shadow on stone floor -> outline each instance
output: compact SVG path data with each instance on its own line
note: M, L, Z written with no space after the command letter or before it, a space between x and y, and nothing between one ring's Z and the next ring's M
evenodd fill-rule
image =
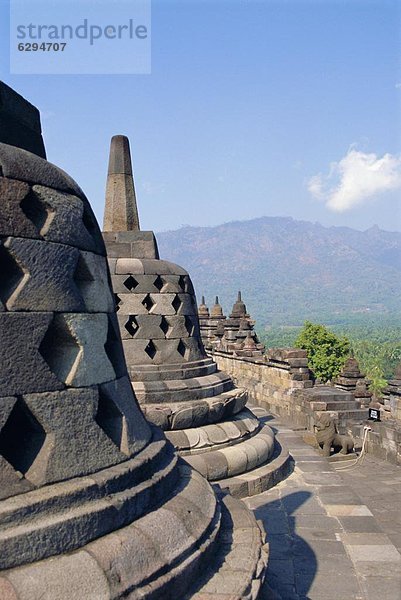
M269 546L269 560L266 578L266 584L271 590L261 598L270 599L280 598L284 600L308 600L308 594L316 574L318 564L316 554L308 543L295 533L296 516L298 512L302 512L303 505L312 499L312 494L305 491L300 491L289 494L282 498L278 498L254 507L254 516L262 521L266 529Z

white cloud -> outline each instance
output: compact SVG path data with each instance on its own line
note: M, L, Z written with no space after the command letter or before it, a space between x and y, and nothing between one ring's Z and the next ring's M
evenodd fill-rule
M373 153L365 153L357 150L352 146L347 154L339 161L331 164L328 175L319 174L310 178L307 184L309 192L316 198L323 201L330 210L337 212L344 212L365 203L380 194L397 189L401 187L401 156L396 156L388 153L380 157Z
M146 194L151 195L155 195L162 194L165 192L165 188L164 184L160 183L157 183L149 181L145 181L143 182L142 183L142 188Z

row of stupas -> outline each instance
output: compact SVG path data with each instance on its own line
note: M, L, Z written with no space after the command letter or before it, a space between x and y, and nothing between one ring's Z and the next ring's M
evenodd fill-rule
M257 599L267 560L264 533L244 503L214 489L200 473L176 454L174 446L189 450L204 443L204 455L215 456L217 473L227 476L230 463L224 452L234 438L237 448L244 446L249 468L267 460L274 444L274 434L243 407L247 396L205 356L199 337L195 300L188 274L175 265L159 260L153 234L138 231L127 140L119 137L112 143L105 224L114 288L112 292L104 241L90 205L82 190L66 173L46 160L38 111L6 85L0 84L0 565L0 599L5 600L107 600L124 598L147 600ZM150 419L164 427L167 436Z
M204 295L198 308L198 312L200 327L200 331L205 348L209 351L219 351L239 356L256 358L264 356L264 345L260 343L254 327L255 323L251 318L247 311L246 306L242 299L241 291L239 291L237 299L228 318L224 315L222 307L217 296L210 310L206 304Z

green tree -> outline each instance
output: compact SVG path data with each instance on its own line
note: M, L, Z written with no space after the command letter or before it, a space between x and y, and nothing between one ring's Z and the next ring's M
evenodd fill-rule
M334 379L340 372L350 352L350 345L349 340L345 337L337 335L324 326L306 321L303 328L296 339L295 347L307 350L308 354L309 365L315 376L325 382Z

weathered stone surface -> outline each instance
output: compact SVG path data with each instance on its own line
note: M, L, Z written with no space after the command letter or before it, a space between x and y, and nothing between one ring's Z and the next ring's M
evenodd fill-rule
M104 245L94 216L88 204L76 196L58 191L47 187L34 185L31 190L35 196L33 211L34 217L37 204L48 212L48 217L41 227L40 233L45 240L71 245L82 249L104 255Z
M33 487L23 478L22 474L9 464L1 454L2 452L7 451L7 437L4 431L4 427L12 412L17 400L15 397L4 398L0 398L0 500L16 494L25 492ZM14 431L14 435L16 435L17 431Z
M94 558L84 551L69 555L60 557L55 560L49 560L42 563L38 563L7 572L7 576L17 593L18 600L56 600L68 600L82 598L101 600L110 600L109 587L106 576Z
M25 150L12 146L0 143L0 164L2 171L4 177L24 181L30 183L39 185L74 194L86 200L82 191L72 178L59 168L47 161Z
M11 584L8 580L2 577L0 579L0 597L4 600L18 600L18 597L15 591L15 590Z
M43 358L40 352L40 346L53 318L53 313L28 313L1 313L0 318L0 336L1 344L4 349L0 363L0 396L4 396L34 392L58 390L64 387L62 381L57 378Z
M150 441L151 435L150 429L140 410L132 391L131 384L127 376L117 380L106 383L99 386L99 397L98 417L97 421L100 425L116 444L123 453L129 456L139 451Z
M0 82L0 142L22 148L46 159L46 154L44 144L41 133L40 115L38 110L24 98L3 82Z
M104 231L134 231L139 230L139 221L132 170L129 142L125 136L114 136L111 141L110 157L109 162L106 196L106 203L104 219Z
M2 209L0 213L0 236L10 236L38 238L39 234L35 225L28 217L21 206L23 202L28 196L30 189L29 185L26 183L0 177L0 196Z
M7 238L3 244L2 255L3 264L7 261L6 272L3 276L1 283L3 300L9 310L22 311L29 311L34 310L44 312L54 310L60 312L79 311L84 309L83 301L74 282L73 278L79 255L79 250L60 244L48 244L42 241L17 238ZM20 270L18 284L7 290L8 284L11 279L9 262L12 261Z
M25 475L27 479L36 485L41 485L91 473L119 462L125 458L119 448L124 448L124 454L129 454L128 433L123 431L124 425L121 414L121 440L113 439L114 435L109 435L104 412L108 409L103 407L103 414L99 414L99 395L96 388L83 388L61 391L22 396L31 413L45 431L45 438L43 444ZM109 401L110 412L116 409ZM107 397L102 402L107 405Z
M114 312L114 300L110 289L107 262L106 258L90 252L81 251L78 260L74 276L74 282L78 289L84 301L85 307L88 312Z
M109 320L106 314L70 314L56 315L53 322L54 332L58 335L60 340L65 336L69 336L68 343L73 343L75 347L71 353L75 352L72 364L65 362L65 347L56 343L47 356L52 360L51 366L61 380L69 386L77 387L88 386L113 380L116 375L105 347L108 335Z

